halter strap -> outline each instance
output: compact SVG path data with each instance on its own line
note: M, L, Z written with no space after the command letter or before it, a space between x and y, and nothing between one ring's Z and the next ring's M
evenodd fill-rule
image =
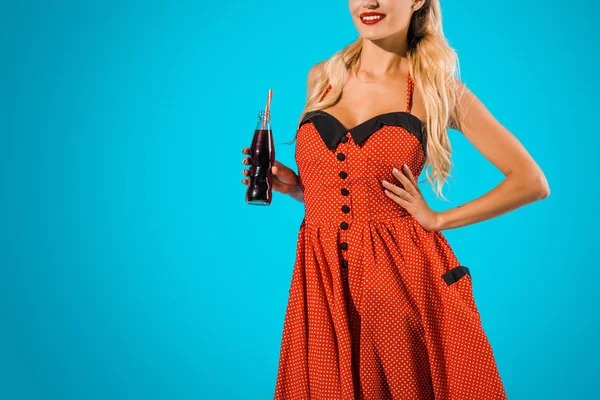
M406 112L409 113L411 112L412 104L412 96L414 87L414 83L412 79L409 70L408 74L407 89L406 109Z
M330 83L329 85L324 93L321 97L319 101L319 102L323 100L323 99L331 89L332 87L332 86Z

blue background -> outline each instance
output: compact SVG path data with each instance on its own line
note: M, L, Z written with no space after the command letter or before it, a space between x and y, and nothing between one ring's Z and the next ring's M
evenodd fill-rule
M291 139L306 96L306 75L310 67L354 40L357 34L344 1L312 3L274 1L182 2L106 0L101 2L49 1L3 2L0 9L0 96L0 399L269 399L274 391L281 336L298 230L304 214L303 204L277 193L270 208L246 205L241 149L249 144L259 109L263 107L269 87L273 89L272 121L279 160L295 169ZM468 0L443 3L444 30L452 47L458 51L463 79L503 125L518 137L546 173L551 189L550 197L495 219L444 232L462 263L471 269L476 300L510 399L600 399L600 388L592 382L598 375L598 294L597 213L598 130L595 121L599 83L593 67L597 60L598 6L590 1L485 2ZM452 203L436 200L428 183L421 186L431 206L439 211L464 203L492 189L504 177L457 131L449 131L454 153L453 177L444 190Z

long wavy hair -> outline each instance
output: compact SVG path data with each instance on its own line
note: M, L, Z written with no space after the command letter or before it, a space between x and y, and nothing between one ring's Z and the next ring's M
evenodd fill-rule
M439 0L426 0L425 4L413 14L408 31L408 49L407 54L411 76L417 89L423 94L426 113L425 124L427 139L426 143L427 157L425 168L427 179L430 183L437 198L447 200L442 191L443 185L450 176L451 161L451 146L447 132L448 128L461 130L462 113L461 98L467 87L460 82L460 74L457 54L449 45L443 33L441 11ZM305 114L311 111L326 109L338 102L350 72L354 71L360 58L364 38L360 37L324 62L321 74L317 77L309 90L307 102L298 122L298 128ZM321 99L321 94L331 85L332 87L325 99ZM293 140L287 143L291 144L297 137L298 129Z

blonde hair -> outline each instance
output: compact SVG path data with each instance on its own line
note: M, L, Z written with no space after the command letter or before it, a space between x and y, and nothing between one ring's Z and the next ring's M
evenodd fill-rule
M427 158L425 166L426 176L431 185L436 196L448 200L442 193L442 188L446 180L450 176L451 160L451 146L446 130L450 128L461 130L460 122L462 118L461 98L466 88L460 81L457 54L449 45L443 33L439 0L426 0L423 6L413 14L408 31L408 46L407 57L409 61L410 74L417 90L423 95L426 113L425 125ZM363 41L360 36L356 41L349 44L323 63L322 73L314 79L314 83L309 89L307 102L298 122L298 126L305 114L311 111L325 109L337 103L342 93L343 87L348 78L349 71L353 71L360 57ZM321 93L332 85L328 95L322 99ZM287 143L292 143L297 138L297 131L294 139ZM427 170L431 166L431 174Z

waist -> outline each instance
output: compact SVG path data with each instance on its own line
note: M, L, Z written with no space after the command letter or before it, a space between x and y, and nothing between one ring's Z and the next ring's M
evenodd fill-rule
M338 226L342 230L348 230L359 225L363 225L370 222L375 221L382 222L390 219L412 217L412 215L405 209L397 204L395 209L375 210L365 208L356 210L351 213L338 212L332 213L320 212L306 209L306 213L304 219L304 223L309 226L322 227Z
M318 226L331 225L339 225L340 227L370 221L412 216L409 212L386 195L376 182L360 183L345 182L340 184L313 186L306 186L304 193L304 199L306 215L304 220L309 224Z

